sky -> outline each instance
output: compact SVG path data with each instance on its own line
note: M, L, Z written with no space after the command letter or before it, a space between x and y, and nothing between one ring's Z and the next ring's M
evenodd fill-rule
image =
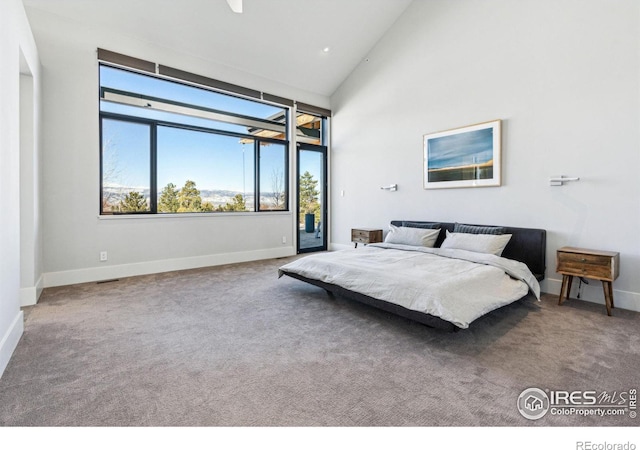
M254 145L239 138L217 134L158 126L158 191L171 182L179 188L188 180L196 181L197 188L211 190L218 189L242 192L249 192L253 190ZM101 86L197 105L219 110L225 110L261 118L266 118L282 112L283 108L277 107L137 74L101 65L100 72ZM107 119L103 120L103 165L106 178L105 185L120 185L143 188L149 186L149 157L150 127L145 124ZM247 133L247 127L124 105L118 105L102 101L100 106L102 111L126 114L236 132ZM262 189L272 190L274 170L281 171L286 148L278 144L271 144L261 149L261 173ZM320 173L313 163L303 166L301 171L308 170L316 176Z
M488 161L493 158L493 128L483 129L434 138L428 139L428 153L429 169L436 169L450 167L456 167L473 164L480 164Z

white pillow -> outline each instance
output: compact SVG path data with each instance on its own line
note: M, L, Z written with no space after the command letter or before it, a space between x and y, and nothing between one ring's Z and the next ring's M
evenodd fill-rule
M492 254L500 256L510 239L512 235L510 234L494 235L484 234L452 233L446 230L446 238L442 243L441 248L449 248L466 250L475 252Z
M385 238L385 243L398 244L428 247L433 247L439 235L440 229L427 229L404 227L398 227L391 224L389 232Z

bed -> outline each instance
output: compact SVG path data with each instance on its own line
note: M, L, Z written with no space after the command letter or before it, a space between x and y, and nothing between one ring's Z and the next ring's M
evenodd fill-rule
M539 299L540 292L539 281L543 280L546 267L546 231L541 229L438 222L392 220L384 242L337 251L317 253L300 258L279 268L279 277L288 276L325 289L329 294L349 298L419 322L431 327L455 331L468 328L474 320L492 311L530 295Z

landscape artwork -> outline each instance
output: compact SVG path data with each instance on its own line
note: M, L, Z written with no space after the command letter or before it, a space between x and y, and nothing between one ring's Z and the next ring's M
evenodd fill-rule
M501 186L501 120L493 121L429 134L424 136L424 189L462 187Z

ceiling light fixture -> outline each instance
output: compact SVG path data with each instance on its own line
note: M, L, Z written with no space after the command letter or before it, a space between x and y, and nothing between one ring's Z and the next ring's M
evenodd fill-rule
M330 47L324 47L323 50L323 52L327 53L330 52Z
M243 11L243 0L226 0L229 6L234 13L242 13Z

